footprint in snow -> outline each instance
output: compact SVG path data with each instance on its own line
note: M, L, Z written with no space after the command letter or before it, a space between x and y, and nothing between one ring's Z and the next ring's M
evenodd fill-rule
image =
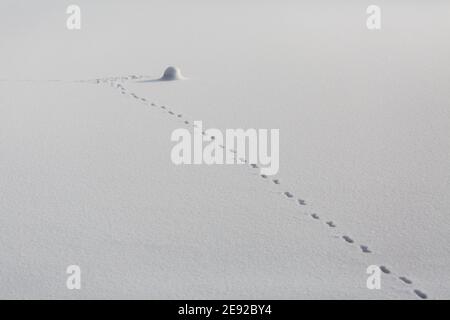
M352 239L348 236L344 235L342 238L347 242L350 243L354 243L353 239Z
M329 221L325 223L330 227L334 227L333 228L337 226L331 221Z
M313 213L312 215L311 213L311 217L315 219L320 219L320 218L317 214Z
M403 276L400 276L399 279L405 283L408 284L412 284L412 281L409 279Z
M380 270L384 273L386 274L390 274L391 273L389 269L388 268L384 266L380 266Z
M427 295L421 291L417 289L415 289L414 292L416 295L422 299L427 299Z
M284 191L284 195L289 198L292 198L293 196L290 192L286 191L285 193Z
M368 246L362 245L360 247L362 251L362 252L367 253L371 253L370 248L369 250Z
M306 205L306 204L305 200L299 199L298 200L299 205Z

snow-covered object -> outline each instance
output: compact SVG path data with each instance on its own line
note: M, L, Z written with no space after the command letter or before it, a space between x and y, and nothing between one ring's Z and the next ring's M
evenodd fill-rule
M180 69L178 67L170 66L169 66L165 71L162 77L161 76L161 80L168 81L185 79L185 78L181 73Z

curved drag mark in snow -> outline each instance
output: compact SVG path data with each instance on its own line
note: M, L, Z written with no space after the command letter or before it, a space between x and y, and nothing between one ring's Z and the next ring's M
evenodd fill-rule
M133 75L128 77L117 77L98 79L92 83L98 84L103 83L108 83L112 86L120 90L123 95L128 91L119 81L144 78L144 76L137 76ZM184 78L179 71L167 68L162 78L157 80L139 81L142 82L162 81L171 80L178 80ZM146 98L139 97L134 93L130 92L130 96L144 103L149 106L156 107L158 106L155 102L148 103ZM422 299L426 299L428 298L427 294L418 289L413 289L413 293L418 297ZM355 241L347 235L341 233L341 238L349 245L353 245ZM411 285L412 281L403 276L396 276L404 285ZM359 247L362 253L372 253L368 246L360 244ZM387 267L382 265L380 269L383 273L395 276ZM292 199L295 195L289 191L285 191L281 193L287 198ZM325 224L331 228L337 229L336 224L332 221L326 221ZM298 205L306 206L306 201L300 198L296 201ZM184 124L188 125L191 123L187 120L182 120L182 114L178 114L177 116ZM318 221L320 220L319 214L314 213L309 216ZM166 109L170 115L175 115L175 113L165 108L167 107L161 104L160 109ZM278 179L271 179L272 182L277 185L281 185L280 180ZM251 169L259 169L258 165L254 164L250 164ZM246 159L240 158L241 163L247 163ZM231 150L225 150L227 151L236 154L236 150ZM261 174L260 177L267 179L266 175ZM202 131L203 136L207 134ZM211 140L215 139L211 136ZM86 81L89 82L93 81Z

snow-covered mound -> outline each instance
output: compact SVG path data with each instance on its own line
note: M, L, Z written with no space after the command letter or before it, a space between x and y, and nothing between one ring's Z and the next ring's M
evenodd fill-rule
M180 69L178 67L170 66L165 70L165 71L163 75L160 80L166 81L181 80L186 78L181 74L181 73Z

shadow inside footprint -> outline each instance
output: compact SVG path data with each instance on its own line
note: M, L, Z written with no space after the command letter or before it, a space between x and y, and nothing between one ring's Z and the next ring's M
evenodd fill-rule
M320 218L317 214L313 213L312 215L311 213L311 217L315 219L320 219Z
M412 281L407 278L403 276L400 276L399 279L405 283L408 284L412 284Z
M325 223L330 227L334 227L333 228L337 226L331 221L329 221Z
M423 299L427 299L427 295L421 291L417 289L415 289L414 292L417 296Z
M386 274L390 274L390 270L386 267L384 266L380 266L380 270L384 273Z
M352 239L348 236L344 235L342 238L347 242L350 243L354 243L354 240Z
M370 248L369 250L368 246L362 245L360 247L363 252L366 253L371 253Z
M292 198L293 196L290 192L286 191L285 193L284 191L284 195L289 198Z
M273 183L277 184L281 184L280 183L278 179L274 179L273 182Z
M305 200L299 199L298 200L299 205L306 205L306 204Z

